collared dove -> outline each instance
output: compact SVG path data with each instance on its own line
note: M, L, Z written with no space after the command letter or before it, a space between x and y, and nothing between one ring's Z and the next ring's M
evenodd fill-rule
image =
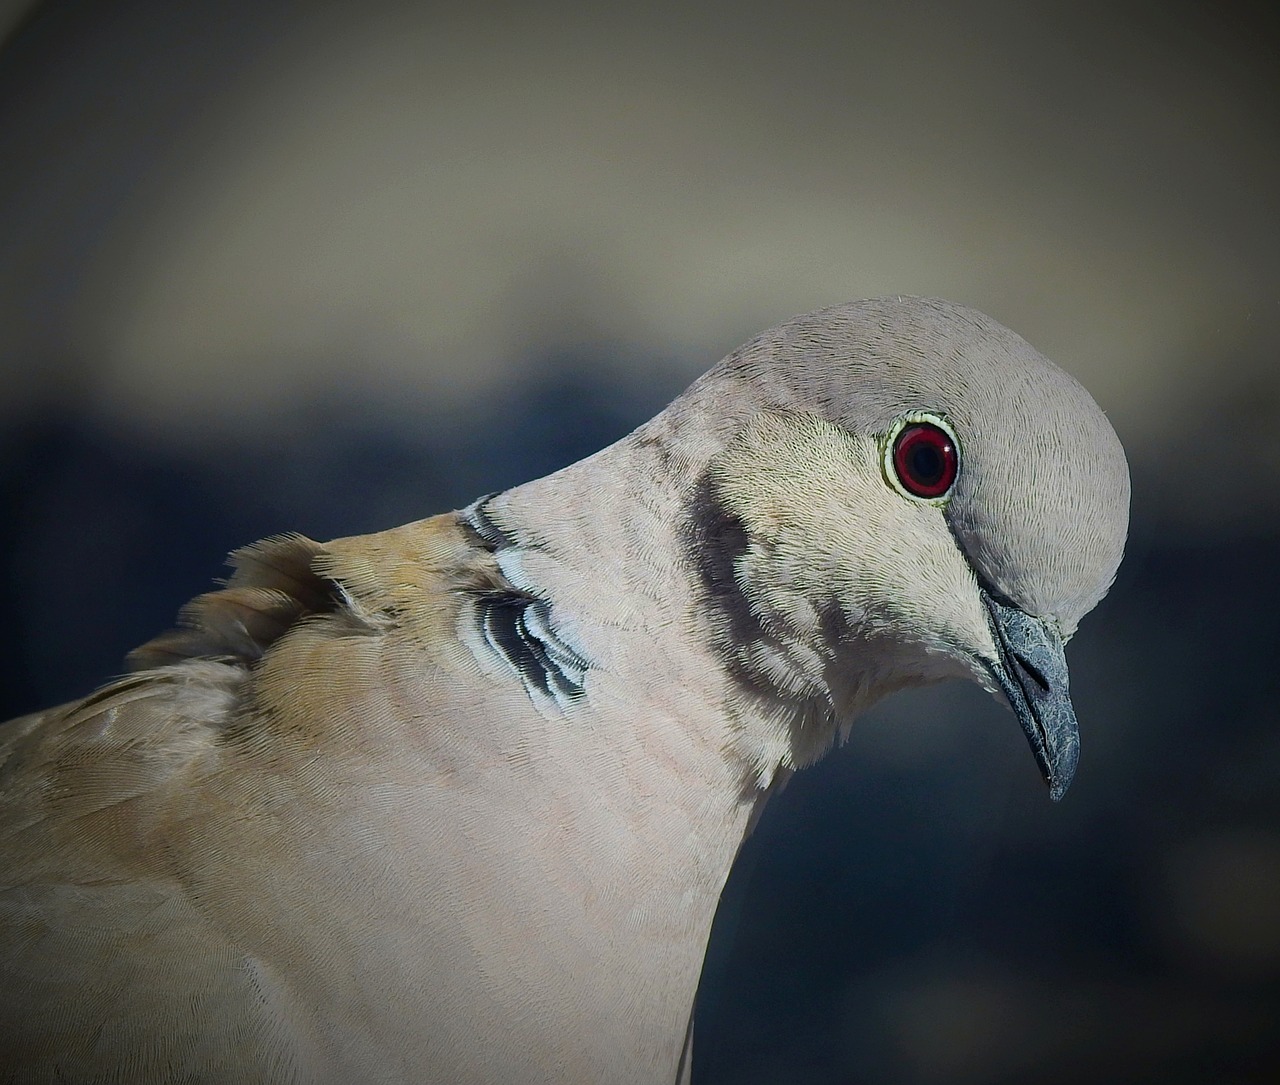
M186 605L178 628L135 651L131 673L78 702L12 722L0 735L3 1079L10 1082L665 1083L688 1079L692 1005L713 914L736 851L772 789L828 749L861 710L892 690L954 676L975 680L1013 707L1055 800L1072 780L1078 747L1062 645L1110 586L1125 544L1129 488L1125 457L1110 424L1082 387L1011 332L971 309L931 299L889 298L820 310L766 332L721 362L658 416L612 446L555 474L405 527L321 544L288 535L239 550L228 585Z

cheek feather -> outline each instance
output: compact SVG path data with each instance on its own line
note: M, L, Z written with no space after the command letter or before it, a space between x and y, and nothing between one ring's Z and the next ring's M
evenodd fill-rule
M907 498L888 485L877 462L881 453L874 438L857 436L813 416L770 411L756 418L712 464L712 488L725 509L742 523L748 543L736 561L737 583L766 628L785 627L817 646L825 623L836 617L848 641L895 638L930 653L962 656L994 650L978 598L975 579L936 505Z

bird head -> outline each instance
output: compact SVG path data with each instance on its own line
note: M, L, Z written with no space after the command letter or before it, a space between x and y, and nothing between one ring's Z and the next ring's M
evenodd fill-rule
M1055 801L1072 780L1078 755L1078 728L1069 695L1064 644L1113 582L1128 531L1129 477L1122 447L1104 414L1080 385L1010 331L972 309L932 299L886 298L818 311L774 328L726 359L711 380L750 390L751 409L741 414L707 469L707 486L721 529L702 560L722 601L735 594L741 609L733 632L739 670L749 681L800 701L823 692L839 721L895 688L956 676L971 678L1007 702L1018 718ZM792 743L793 761L816 757Z

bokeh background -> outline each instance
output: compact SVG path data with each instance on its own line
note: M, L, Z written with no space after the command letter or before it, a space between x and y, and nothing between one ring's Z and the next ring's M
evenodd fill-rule
M556 468L627 432L748 335L798 311L876 293L927 293L972 303L1014 328L1082 380L1109 413L1132 458L1135 512L1129 555L1113 591L1069 650L1085 747L1078 780L1062 805L1050 806L1015 721L976 689L944 687L894 699L860 722L847 746L792 783L748 845L721 907L700 996L694 1080L710 1083L1269 1082L1280 1080L1280 744L1276 601L1280 596L1280 114L1275 17L1268 3L1100 3L597 5L50 0L0 7L0 718L85 693L213 579L228 549L283 529L325 538L413 520Z

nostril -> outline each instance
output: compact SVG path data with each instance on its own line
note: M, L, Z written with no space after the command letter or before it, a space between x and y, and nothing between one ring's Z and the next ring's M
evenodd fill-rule
M1026 657L1012 652L1013 658L1022 670L1030 676L1040 688L1041 691L1047 693L1050 689L1050 684L1042 670Z

